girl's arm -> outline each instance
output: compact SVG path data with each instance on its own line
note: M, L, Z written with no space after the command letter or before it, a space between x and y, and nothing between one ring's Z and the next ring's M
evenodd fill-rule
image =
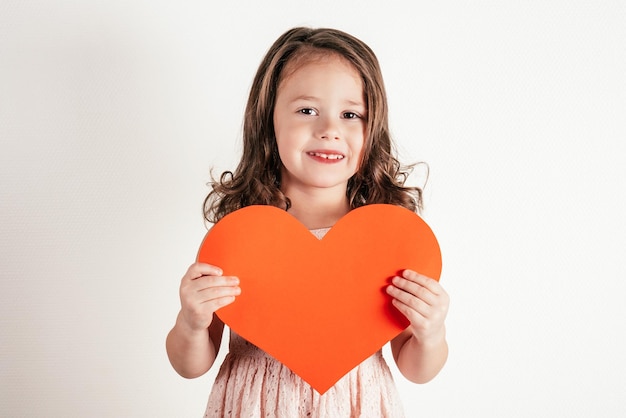
M222 271L217 267L200 263L195 263L189 269L181 281L180 292L181 308L174 326L167 337L166 346L169 359L174 369L182 376L188 378L194 378L202 375L208 371L214 362L220 347L224 324L214 314L216 310L233 302L240 291L237 277L222 276Z
M394 277L387 291L393 298L392 302L397 309L406 316L410 323L409 327L391 341L391 348L394 359L401 373L409 380L415 383L426 383L436 376L442 368L447 360L448 348L446 340L445 321L449 304L449 297L439 282L406 269L400 277Z
M223 323L216 317L212 322L208 329L196 331L191 329L186 326L181 318L181 313L179 313L175 325L168 335L166 342L167 351L170 362L177 373L186 378L193 378L201 376L209 370L216 358L221 342L223 327Z

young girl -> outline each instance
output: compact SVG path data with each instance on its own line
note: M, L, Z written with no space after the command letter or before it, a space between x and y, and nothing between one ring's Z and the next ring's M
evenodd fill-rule
M272 46L261 63L254 80L245 112L243 156L235 172L224 172L205 200L205 218L214 223L229 213L249 205L272 205L286 210L320 238L342 217L352 209L366 204L381 203L399 205L414 211L421 209L421 189L403 186L407 173L394 156L388 126L386 95L377 59L369 47L359 40L338 30L295 28L283 34ZM400 417L404 414L389 369L379 351L352 370L322 396L285 366L231 331L229 352L219 372L208 401L205 417ZM167 340L167 351L173 367L182 377L195 378L211 369L219 349L224 325L214 313L219 308L234 302L241 291L237 277L223 276L219 266L196 263L189 267L180 284L181 310ZM430 381L440 370L448 357L444 322L448 307L448 296L438 282L413 271L406 270L386 289L394 306L408 318L410 326L391 341L391 351L398 368L407 379L417 383Z

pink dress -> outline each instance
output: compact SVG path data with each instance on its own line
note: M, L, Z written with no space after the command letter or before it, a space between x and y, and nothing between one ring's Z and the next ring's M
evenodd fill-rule
M404 417L402 406L390 371L380 350L352 370L321 396L297 375L281 363L248 341L231 331L230 336L229 351L218 373L208 401L205 417L259 418L263 417L276 418L399 418ZM329 230L327 229L310 231L320 238Z

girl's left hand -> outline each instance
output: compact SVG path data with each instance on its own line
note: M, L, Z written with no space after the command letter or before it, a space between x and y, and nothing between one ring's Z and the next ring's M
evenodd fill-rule
M397 276L392 279L392 284L387 287L387 293L393 298L392 303L410 322L409 328L414 337L421 343L435 342L445 337L445 327L444 322L449 308L449 296L438 281L419 274L411 270L404 270L401 277Z

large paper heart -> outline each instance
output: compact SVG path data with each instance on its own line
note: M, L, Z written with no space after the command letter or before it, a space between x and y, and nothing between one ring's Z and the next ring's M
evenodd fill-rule
M286 365L322 395L343 376L397 335L409 324L406 318L394 308L385 290L391 277L408 268L438 280L441 272L441 254L436 238L426 223L415 213L397 206L377 204L356 208L341 218L320 241L289 213L271 206L250 206L231 213L218 222L205 237L198 255L198 261L220 266L225 274L239 276L242 292L235 302L218 310L217 315L235 332Z

